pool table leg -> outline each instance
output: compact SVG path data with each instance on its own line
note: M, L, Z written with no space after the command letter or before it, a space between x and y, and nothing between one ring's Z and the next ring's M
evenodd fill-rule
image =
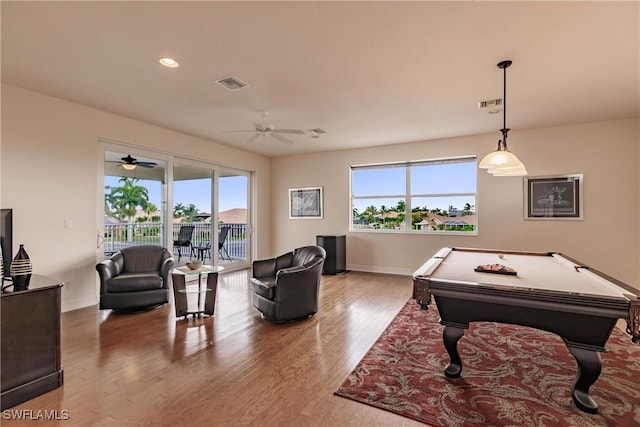
M597 403L589 396L589 389L598 378L601 372L602 362L599 352L575 347L567 347L576 360L578 365L578 370L572 386L572 397L574 402L579 409L585 412L593 414L597 413L598 407Z
M450 358L450 364L446 367L444 372L446 377L451 378L457 378L461 376L462 366L461 359L458 352L457 345L458 341L464 334L464 328L445 325L443 333L443 339L445 348Z

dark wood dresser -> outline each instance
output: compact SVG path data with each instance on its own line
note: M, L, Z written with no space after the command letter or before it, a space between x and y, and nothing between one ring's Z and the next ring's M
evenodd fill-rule
M63 370L61 364L60 331L61 296L62 283L54 279L34 274L31 279L29 290L14 292L5 292L0 295L0 378L1 388L0 401L1 411L61 386L63 382Z

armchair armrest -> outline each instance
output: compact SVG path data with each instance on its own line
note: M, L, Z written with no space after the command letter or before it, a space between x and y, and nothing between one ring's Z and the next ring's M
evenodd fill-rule
M252 274L253 278L270 277L274 277L276 273L276 259L257 260L253 262L253 272Z
M163 288L167 290L169 286L168 283L168 276L170 272L174 266L174 259L169 251L165 251L163 255L163 259L160 271L160 275L163 279Z
M101 262L96 265L96 269L99 275L100 279L100 283L101 293L105 292L106 283L108 280L118 275L122 272L124 264L124 258L122 252L116 252L111 258Z

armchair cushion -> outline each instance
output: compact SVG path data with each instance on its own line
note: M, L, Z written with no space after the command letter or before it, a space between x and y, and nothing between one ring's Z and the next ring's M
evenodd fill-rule
M251 279L251 283L253 292L261 296L270 300L273 300L275 296L275 276L270 278L265 278L261 280L254 278Z
M123 273L107 281L107 292L132 292L146 290L159 289L163 289L163 281L161 276L156 274L142 273Z

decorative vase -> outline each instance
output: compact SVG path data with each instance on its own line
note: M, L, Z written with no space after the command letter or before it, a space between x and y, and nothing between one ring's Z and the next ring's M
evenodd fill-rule
M11 263L10 272L12 279L14 292L17 291L22 291L28 289L30 280L32 273L32 264L23 244L20 244L18 251Z

